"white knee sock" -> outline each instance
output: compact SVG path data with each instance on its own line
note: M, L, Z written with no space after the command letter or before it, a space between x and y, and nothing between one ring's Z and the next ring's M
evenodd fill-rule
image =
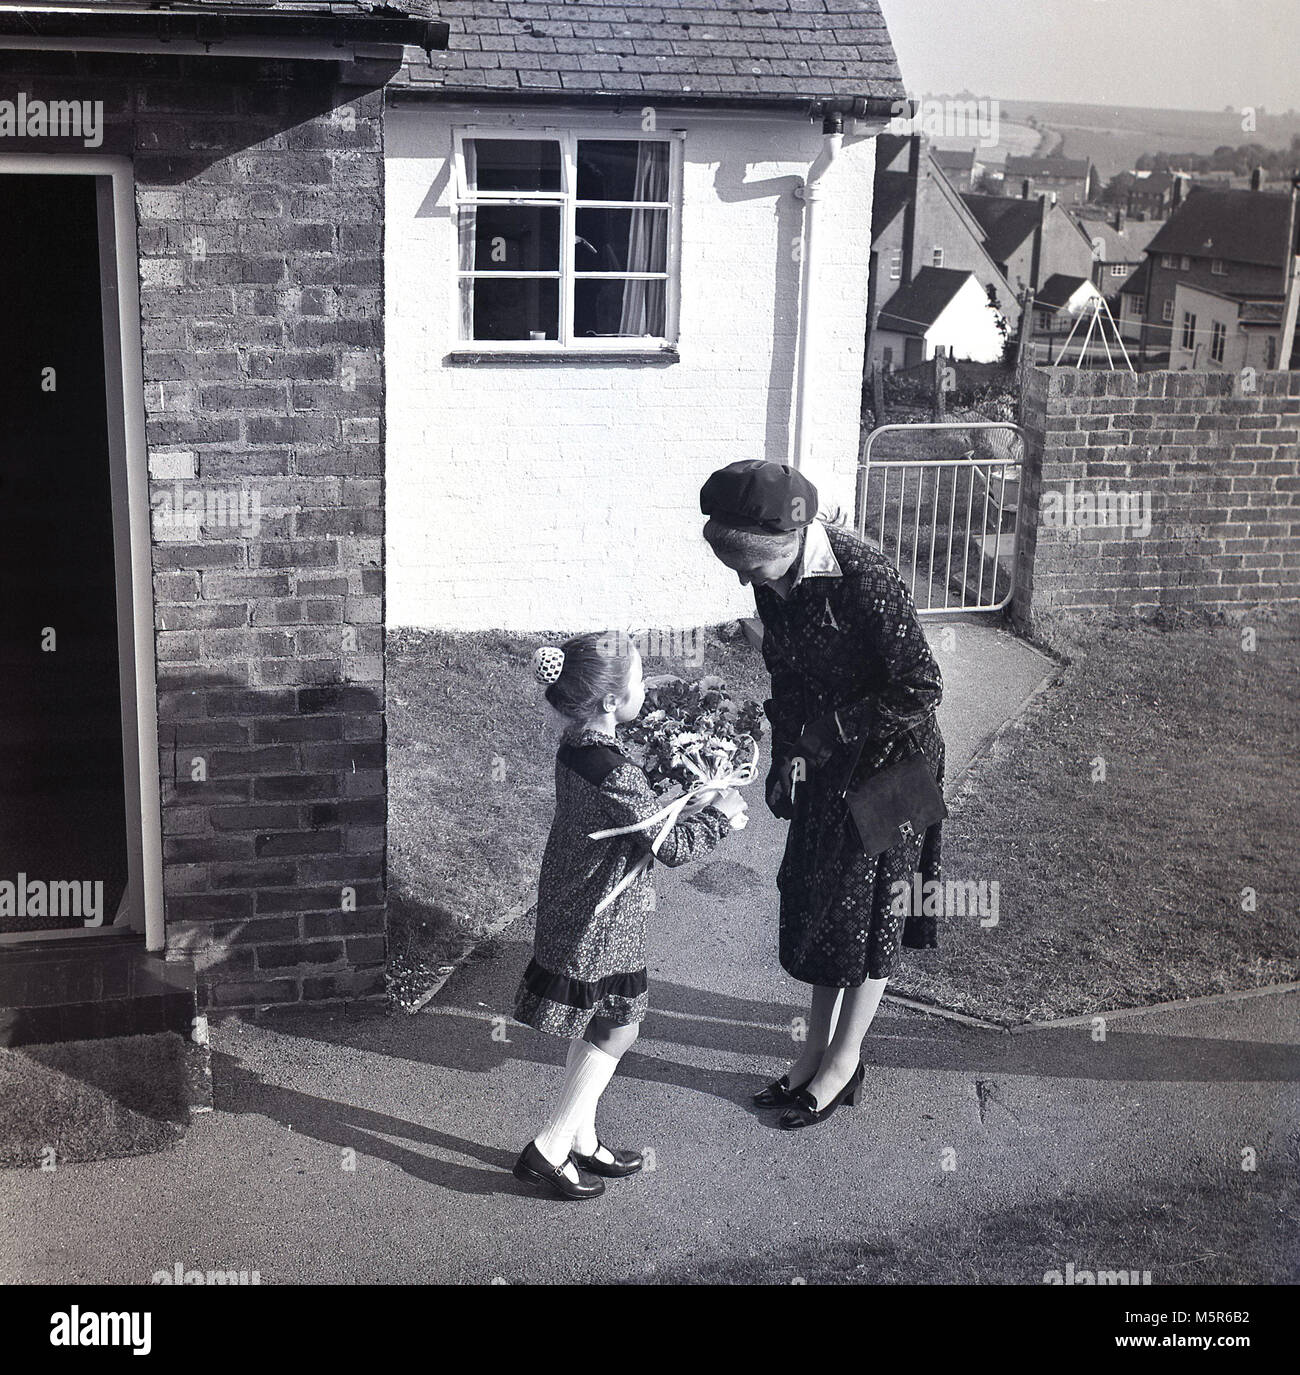
M536 1147L550 1163L557 1166L566 1160L580 1133L588 1139L578 1140L576 1148L583 1154L582 1147L590 1144L594 1152L594 1120L598 1100L618 1067L618 1059L581 1038L571 1043L568 1055L566 1075L557 1106L551 1120L535 1140Z

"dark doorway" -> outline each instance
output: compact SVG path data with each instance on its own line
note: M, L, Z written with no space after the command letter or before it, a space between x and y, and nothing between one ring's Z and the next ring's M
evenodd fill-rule
M0 883L16 884L20 874L45 886L102 882L102 923L112 924L129 877L119 657L118 610L108 422L97 180L91 175L0 174L0 419L0 838ZM0 932L82 928L79 915L6 914L0 899Z

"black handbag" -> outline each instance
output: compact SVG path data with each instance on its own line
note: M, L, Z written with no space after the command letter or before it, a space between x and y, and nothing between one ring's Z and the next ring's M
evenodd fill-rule
M929 826L949 816L942 793L920 748L905 758L884 768L842 793L867 856L878 855L907 840L923 837Z

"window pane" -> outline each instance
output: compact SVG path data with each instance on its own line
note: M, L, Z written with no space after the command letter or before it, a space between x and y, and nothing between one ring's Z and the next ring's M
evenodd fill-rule
M664 337L666 333L666 282L661 280L613 280L595 281L588 279L575 282L574 311L574 337Z
M577 147L577 199L640 201L668 201L669 145L664 142L639 142L632 140L579 140Z
M465 139L464 148L466 180L470 190L504 192L557 191L562 190L560 145L557 140Z
M460 270L536 271L559 271L560 213L559 205L500 206L481 205L461 208L460 215Z
M554 279L478 279L461 280L462 330L464 337L476 340L499 340L558 339L559 303L559 282Z
M575 269L579 272L665 272L667 267L668 210L602 210L580 209L576 211Z

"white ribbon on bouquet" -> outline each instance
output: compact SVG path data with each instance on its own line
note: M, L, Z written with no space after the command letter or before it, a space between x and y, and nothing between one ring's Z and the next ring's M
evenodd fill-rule
M746 786L756 778L756 758L736 768L725 766L712 775L694 759L686 757L683 762L701 780L659 811L639 822L628 826L589 833L588 839L598 840L637 833L663 823L649 850L597 906L594 912L599 913L625 890L653 862L661 845L680 819L697 814L711 804L697 800L705 793ZM742 815L732 829L742 829L748 820Z

